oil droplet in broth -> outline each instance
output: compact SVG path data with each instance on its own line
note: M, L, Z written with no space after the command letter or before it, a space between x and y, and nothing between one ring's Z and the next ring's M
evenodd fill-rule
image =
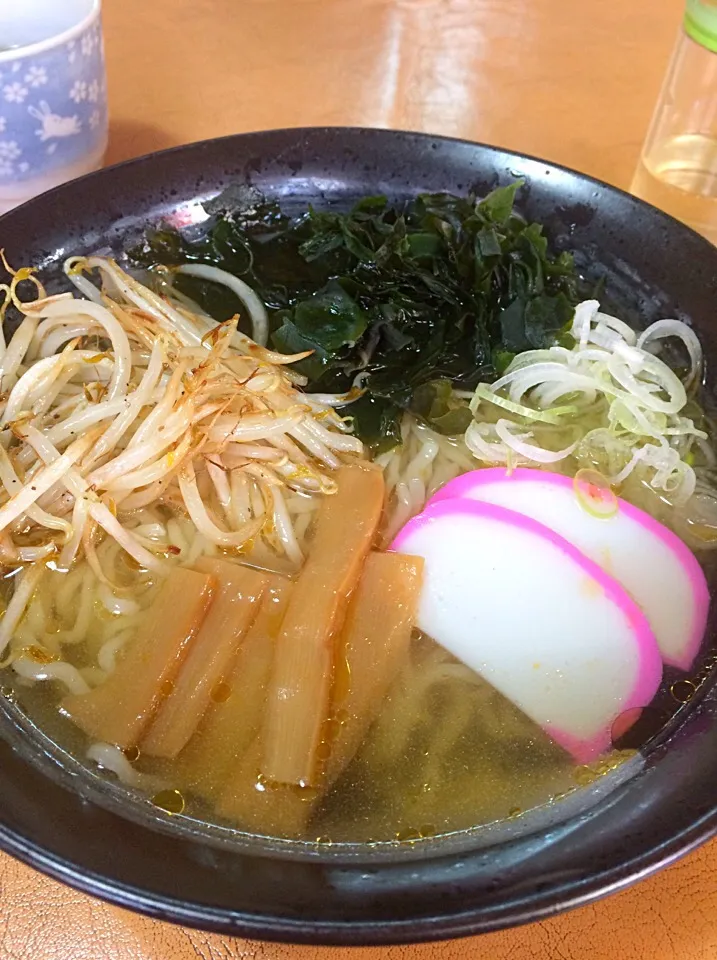
M299 801L303 802L312 803L317 800L319 793L318 788L303 783L292 785L281 785L283 789L296 797Z
M140 751L139 747L135 746L131 746L126 748L122 751L129 762L132 763L136 762L140 756Z
M654 707L636 707L623 712L614 721L611 731L611 739L613 746L621 750L630 749L638 749L655 736L662 729L669 719L668 714Z
M157 807L172 815L181 814L185 808L185 801L181 791L174 789L170 789L161 791L151 798L151 802Z
M58 657L43 647L34 644L25 649L25 654L33 661L40 664L48 664L58 659Z
M160 687L160 691L163 696L168 697L172 693L174 689L174 682L170 680L166 680L161 683Z
M590 766L582 765L575 768L573 775L575 782L580 786L587 786L593 783L596 778L596 774Z
M212 689L210 695L211 700L216 703L222 703L227 701L231 695L232 691L230 684L224 681L219 681Z
M397 832L395 835L396 839L400 842L412 842L421 839L420 831L414 828L409 827Z
M682 679L672 684L670 688L671 694L676 701L680 703L688 703L692 698L697 689L694 682L688 679Z

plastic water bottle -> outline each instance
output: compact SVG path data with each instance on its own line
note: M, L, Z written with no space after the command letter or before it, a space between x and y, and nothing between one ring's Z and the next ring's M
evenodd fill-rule
M631 186L631 192L684 222L717 245L717 0L688 0L683 23Z

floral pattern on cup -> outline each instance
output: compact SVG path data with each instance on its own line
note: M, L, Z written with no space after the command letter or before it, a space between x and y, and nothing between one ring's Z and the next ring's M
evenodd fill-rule
M23 56L21 48L15 57L0 61L0 184L28 180L72 164L84 157L103 154L107 140L107 109L104 55L100 20L96 20L80 35L56 47Z

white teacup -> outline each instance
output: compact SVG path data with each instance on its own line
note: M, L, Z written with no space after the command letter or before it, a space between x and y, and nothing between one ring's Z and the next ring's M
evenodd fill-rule
M107 145L107 97L99 0L0 0L0 213L58 184L91 171L101 164Z

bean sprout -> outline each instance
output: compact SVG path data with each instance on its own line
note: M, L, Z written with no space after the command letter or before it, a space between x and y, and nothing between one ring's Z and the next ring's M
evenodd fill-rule
M337 485L324 471L363 453L362 445L332 408L355 397L306 397L295 388L305 380L289 367L306 353L287 356L266 349L266 311L252 290L208 267L193 274L232 286L251 314L255 340L237 332L237 317L218 325L184 299L154 294L109 259L76 257L66 261L65 272L79 293L47 297L40 282L26 271L12 272L12 282L2 286L1 317L10 301L24 316L8 346L0 329L0 525L0 561L18 569L0 625L0 655L11 644L8 661L25 681L57 680L77 694L113 671L117 654L132 635L144 604L142 590L169 572L173 562L191 564L205 552L255 549L264 562L273 550L278 569L297 569L303 561L302 541L320 497L334 493ZM33 645L59 658L63 645L86 644L95 663L81 669L63 659L35 659ZM36 300L20 301L15 286L28 278L36 286ZM49 590L37 591L47 568L65 573ZM303 489L301 514L288 507L284 494Z
M268 339L268 320L266 308L252 288L242 280L225 271L213 266L198 264L185 264L176 268L176 272L212 281L227 287L234 293L246 308L250 316L252 324L252 338L254 342L265 347Z

